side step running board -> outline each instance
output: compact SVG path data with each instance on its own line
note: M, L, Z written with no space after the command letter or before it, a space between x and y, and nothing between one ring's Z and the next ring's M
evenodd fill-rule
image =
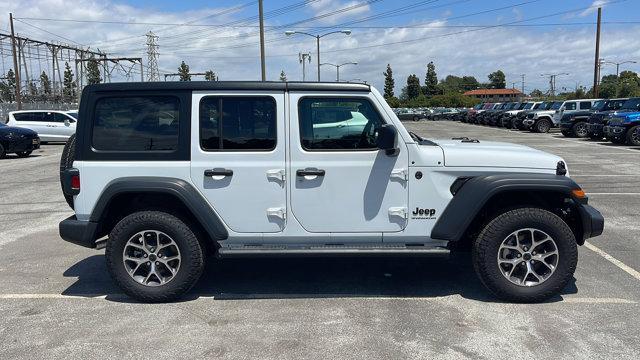
M353 246L331 246L299 247L273 246L252 246L230 247L222 247L218 249L217 256L222 258L260 256L260 257L271 256L275 257L298 256L364 256L403 255L413 256L420 255L449 254L449 250L443 247L431 246L380 246L376 247L368 246L357 247Z

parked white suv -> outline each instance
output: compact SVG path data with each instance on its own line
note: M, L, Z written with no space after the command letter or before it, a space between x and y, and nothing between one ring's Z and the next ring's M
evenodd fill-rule
M601 99L579 99L577 100L569 100L565 101L558 110L556 110L553 116L553 123L555 127L558 127L564 114L569 114L574 113L580 111L587 111L591 109L596 101L603 100Z
M77 117L78 111L76 110L67 111L55 110L21 110L9 112L7 125L12 126L27 128L37 132L42 142L66 142L70 136L74 134L76 130Z
M600 213L589 205L584 191L568 176L566 165L560 157L524 146L465 138L428 140L406 130L378 91L368 85L338 83L245 82L158 82L90 85L84 89L78 131L65 146L61 161L62 190L76 214L60 222L60 235L64 240L91 248L106 247L106 265L112 277L126 294L143 301L170 301L191 289L203 272L205 255L211 252L222 258L236 256L410 254L469 249L480 280L497 296L512 301L541 301L560 292L572 277L577 263L577 245L602 233L604 221Z

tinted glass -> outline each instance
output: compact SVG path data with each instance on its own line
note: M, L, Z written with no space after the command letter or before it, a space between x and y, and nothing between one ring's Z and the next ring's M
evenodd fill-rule
M67 112L67 114L74 118L74 119L78 119L78 112Z
M593 104L589 101L584 101L580 102L580 106L579 104L581 110L590 109L592 105Z
M200 140L201 148L205 150L271 150L275 148L277 136L276 131L276 101L270 97L205 97L200 103Z
M577 104L576 102L568 102L564 104L564 109L567 110L576 110Z
M377 130L383 123L382 119L371 103L367 99L347 98L305 98L299 101L299 121L302 146L308 150L353 150L376 149Z
M59 123L63 123L67 120L72 120L68 118L68 117L61 113L52 113L53 117L53 121Z
M560 109L561 105L562 107L562 102L554 102L553 104L552 102L550 109L552 110L556 110ZM575 107L574 108L575 110Z
M633 98L628 100L623 104L622 109L629 110L633 110L637 111L640 110L640 98Z
M98 99L95 105L95 109L92 140L95 150L120 151L163 151L176 150L178 146L179 102L178 98L170 96L137 96L135 97L110 97Z
M15 120L18 121L31 121L40 122L45 121L45 117L46 113L44 112L34 112L32 113L17 113L13 114Z
M612 102L608 100L600 100L595 102L594 102L591 108L591 110L596 110L598 111L611 108Z
M627 100L611 100L608 105L609 109L613 110L617 110L621 108L625 102Z

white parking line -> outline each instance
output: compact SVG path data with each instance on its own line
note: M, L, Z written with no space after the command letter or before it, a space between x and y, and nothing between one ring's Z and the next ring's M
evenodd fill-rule
M633 277L638 280L640 280L640 272L630 267L607 253L589 242L585 242L584 246L593 251L607 260Z
M635 193L637 192L631 193L627 193L619 192L611 193L593 192L587 192L587 194L588 196L593 195L618 195L631 196L635 196L640 195L640 193Z
M639 177L640 179L640 174L581 174L571 173L571 177L621 177Z

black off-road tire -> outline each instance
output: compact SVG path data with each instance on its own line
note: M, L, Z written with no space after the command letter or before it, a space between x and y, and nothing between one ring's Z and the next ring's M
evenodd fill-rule
M160 211L140 211L127 216L115 225L109 236L106 246L105 256L108 270L114 281L126 294L135 299L144 302L168 302L178 299L192 288L200 277L204 268L204 254L203 247L195 234L186 223L177 217ZM137 233L145 230L152 230L161 231L170 236L178 246L181 257L180 266L174 278L163 285L155 286L146 286L133 279L128 273L123 262L123 253L125 246L131 237Z
M76 134L72 134L64 146L60 161L60 181L61 189L64 189L63 184L63 172L68 169L72 167L75 159L76 138ZM73 196L62 193L68 205L73 209L74 205Z
M586 127L588 125L583 121L579 121L572 125L571 131L572 135L579 138L586 138L588 135L588 131Z
M6 156L6 152L4 147L1 142L0 145L0 159L2 159Z
M543 301L559 293L567 284L573 276L577 264L578 254L576 241L573 233L567 224L558 216L546 210L538 208L518 208L497 216L485 226L474 243L472 255L472 259L475 270L482 283L497 297L506 301L530 303ZM501 272L497 260L499 248L502 243L512 232L525 228L534 228L544 231L555 241L559 255L557 267L547 280L538 285L528 287L517 285L509 281Z
M30 156L32 152L32 150L28 150L28 151L17 152L16 155L21 158L26 158Z
M566 130L561 130L562 135L566 137L572 137L572 133L570 131Z
M628 145L635 146L640 146L640 125L638 125L631 128L627 131L626 138L626 142Z
M420 121L420 119L418 115L414 115L412 119L415 123L416 122Z
M540 119L534 126L533 128L534 132L541 133L548 133L551 127L551 122L547 119Z

